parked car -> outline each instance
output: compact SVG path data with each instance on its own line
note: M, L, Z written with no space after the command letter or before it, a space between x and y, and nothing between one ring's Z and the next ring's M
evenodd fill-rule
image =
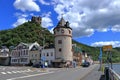
M33 64L32 67L41 68L41 64L37 63L38 64Z
M90 63L89 62L86 62L82 63L82 66L85 67L89 67L90 65Z

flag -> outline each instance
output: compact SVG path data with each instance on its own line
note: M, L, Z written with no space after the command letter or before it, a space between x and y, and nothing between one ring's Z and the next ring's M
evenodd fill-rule
M101 60L102 60L102 48L100 46L100 53L98 59Z

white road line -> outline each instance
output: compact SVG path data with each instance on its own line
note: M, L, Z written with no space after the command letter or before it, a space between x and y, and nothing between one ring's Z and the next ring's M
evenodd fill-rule
M22 73L20 71L16 71L18 73Z
M55 72L46 72L48 73L43 73L31 75L18 77L7 79L5 80L13 80L25 78L37 76L42 75L53 73Z
M18 73L16 71L12 71L12 73Z
M8 74L13 74L11 72L7 71Z
M0 73L4 74L6 74L8 73L2 72Z

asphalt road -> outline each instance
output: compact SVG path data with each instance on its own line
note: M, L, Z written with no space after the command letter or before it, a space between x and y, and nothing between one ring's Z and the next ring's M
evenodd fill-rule
M99 65L93 69L90 73L81 79L82 80L105 80L103 75L105 74L103 72L98 70L99 69Z
M38 68L22 67L9 67L5 66L7 67L1 67L0 65L0 80L81 80L83 78L89 73L96 67L99 65L95 64L87 68L77 67L79 68L49 68L45 70L42 70Z

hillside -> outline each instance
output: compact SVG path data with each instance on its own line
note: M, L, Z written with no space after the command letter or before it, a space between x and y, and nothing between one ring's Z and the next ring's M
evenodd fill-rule
M43 41L44 39L44 43L53 43L53 38L54 36L46 29L42 27L38 24L30 22L27 22L13 29L0 31L0 46L5 46L9 47L11 46L15 46L21 42L30 43L32 43L36 41L41 45L43 45Z
M98 47L93 47L80 43L76 42L78 41L73 40L73 43L76 43L77 45L78 46L83 50L88 53L88 54L92 56L93 60L98 60L98 57L100 52L100 48ZM113 48L111 52L112 54L112 62L116 62L114 63L118 62L116 63L120 62L120 48ZM103 52L103 62L106 63L107 55L107 53L105 52Z
M92 56L93 60L98 60L99 50L99 48L97 47L92 47L78 42L74 40L73 41L72 43L78 44L76 45L78 46L82 49L80 50L83 50L87 53Z
M28 43L32 43L36 41L41 45L43 45L43 43L47 44L52 43L54 43L54 38L53 34L50 33L47 29L42 27L38 24L31 22L27 22L13 29L6 30L0 31L0 47L3 46L8 46L6 47L14 46L18 45L21 42ZM92 47L78 42L74 40L73 41L72 43L76 43L78 47L79 46L81 49L82 50L83 50L88 53L92 56L93 60L98 60L99 52L99 48L97 47ZM113 58L113 62L120 62L120 48L116 48L112 50ZM106 59L106 54L104 51L103 56L104 61L103 59L104 63Z

